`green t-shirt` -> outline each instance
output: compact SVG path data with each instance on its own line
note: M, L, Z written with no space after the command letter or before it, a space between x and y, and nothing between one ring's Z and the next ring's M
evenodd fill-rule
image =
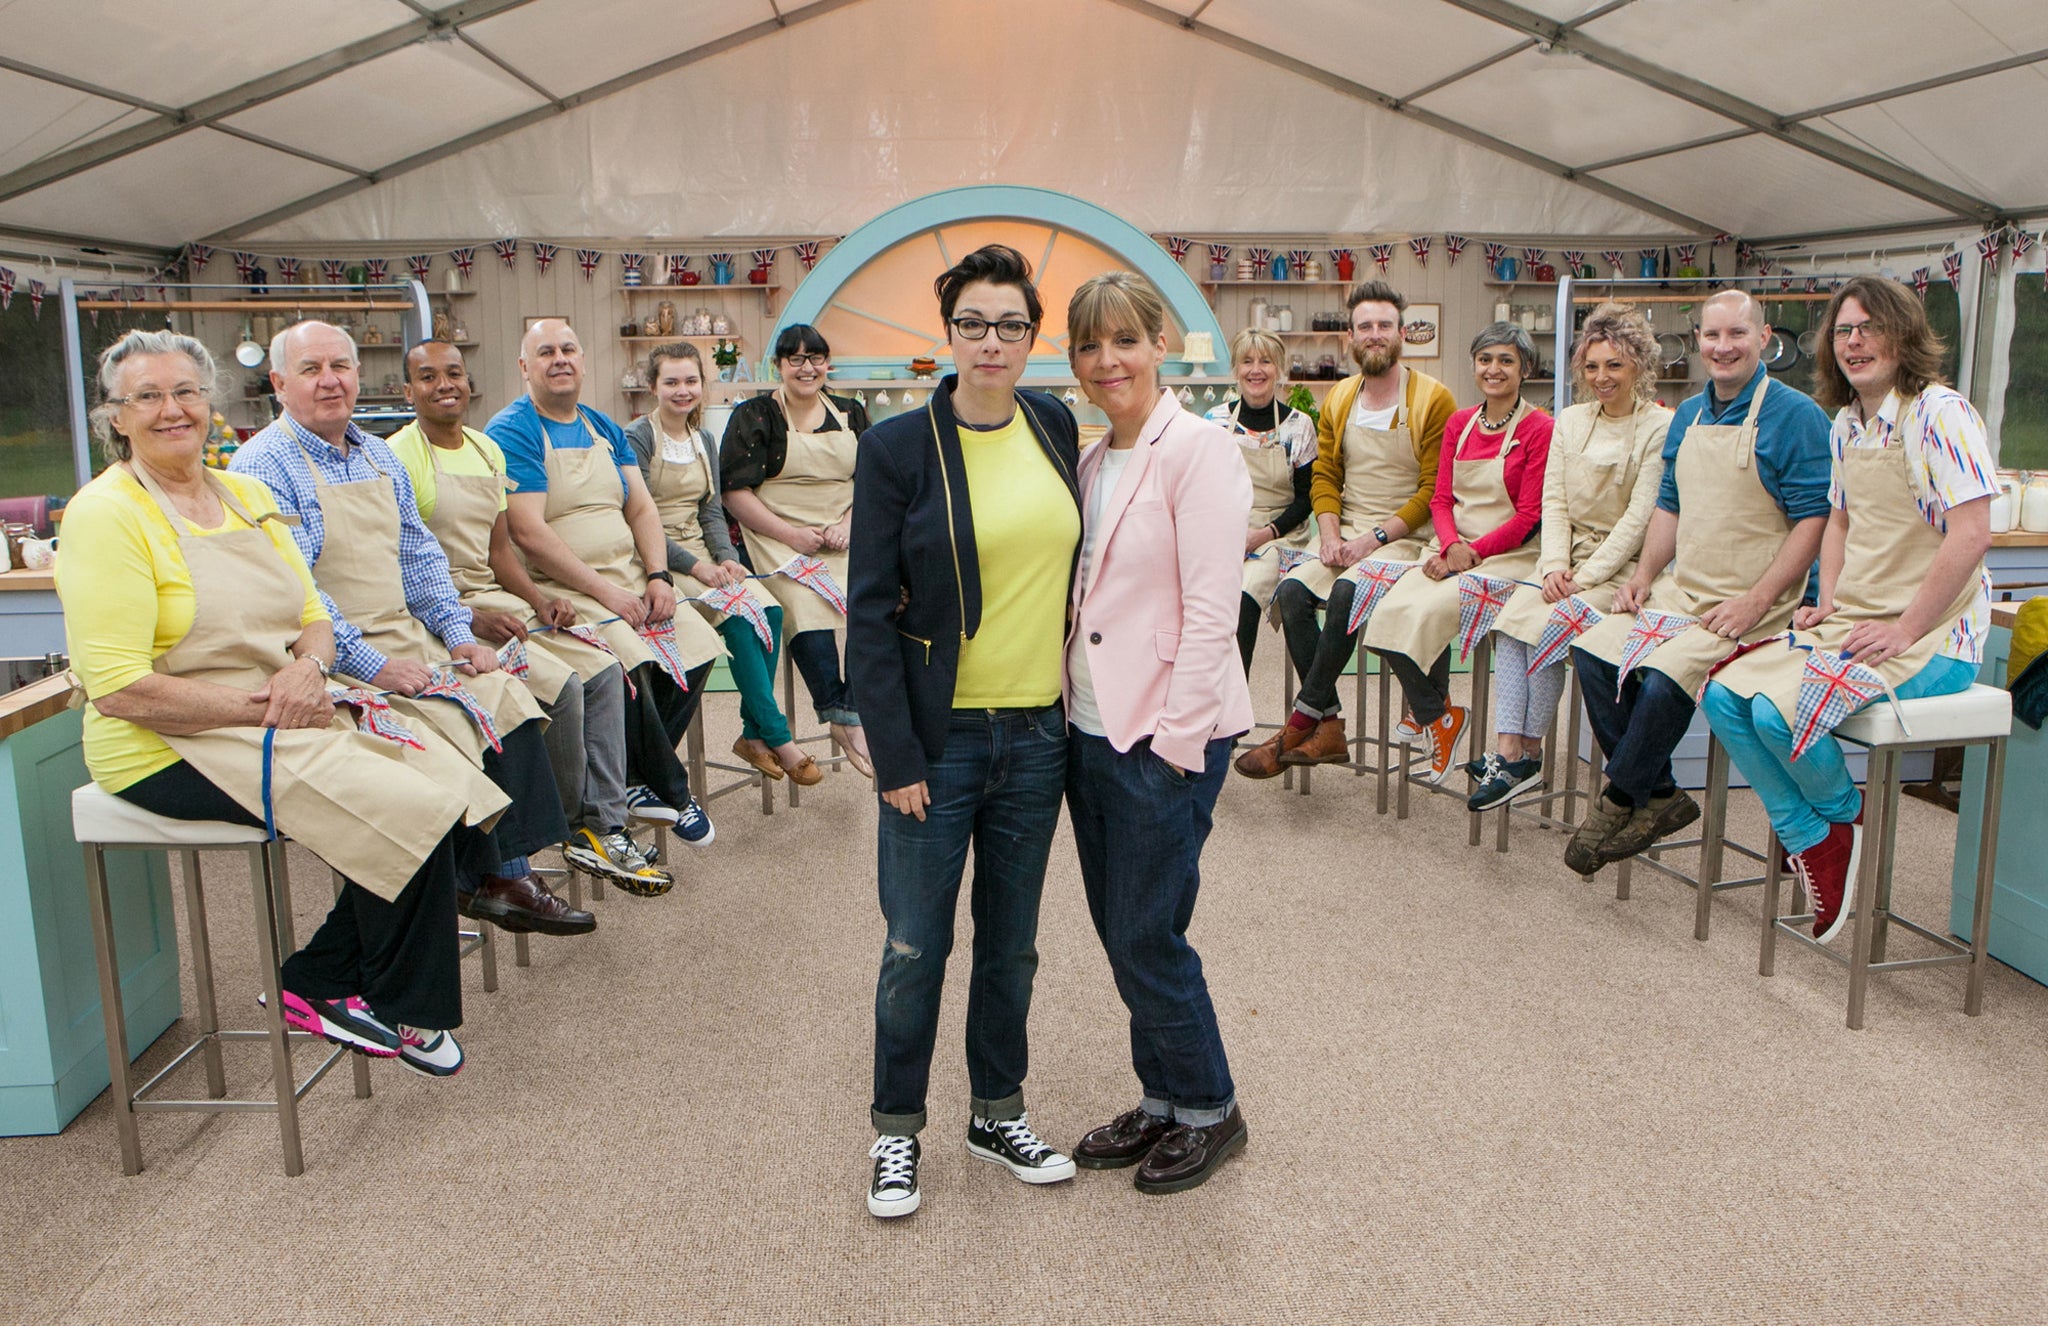
M506 473L506 462L498 444L485 433L464 427L466 445L452 450L440 450L437 458L432 455L434 449L415 420L386 439L409 473L422 522L430 519L437 505L438 489L435 460L441 469L453 474L477 476ZM499 511L506 510L505 496L499 496Z
M953 701L955 708L1012 708L1041 706L1054 702L1060 695L1062 651L1072 559L1080 536L1080 515L1066 485L1029 428L1020 409L1004 427L990 431L959 429L977 551L982 604L979 629L961 648Z

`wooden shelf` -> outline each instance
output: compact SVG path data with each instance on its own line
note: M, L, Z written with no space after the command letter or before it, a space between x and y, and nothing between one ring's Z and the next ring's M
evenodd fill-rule
M408 348L402 341L387 341L371 344L358 343L357 351L372 350L404 350ZM474 338L460 341L444 342L462 348L476 348L482 343Z
M638 286L621 285L614 288L628 294L637 293L665 292L669 294L712 291L719 292L733 292L740 291L770 293L779 291L782 287L779 282L758 283L735 281L721 285L706 281L694 285L658 284L649 283Z
M1204 279L1198 282L1202 286L1210 289L1267 287L1350 288L1356 280L1326 279L1309 280L1303 279L1274 280L1266 279L1213 281Z
M691 335L678 334L651 336L637 333L633 335L621 335L616 338L621 341L652 342L672 342L676 341L703 342L729 341L738 344L743 343L744 338L735 333Z

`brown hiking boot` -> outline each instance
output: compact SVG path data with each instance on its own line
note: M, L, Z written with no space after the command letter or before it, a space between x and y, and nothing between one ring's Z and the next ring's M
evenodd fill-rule
M1283 738L1290 730L1284 727L1269 739L1241 753L1234 763L1234 767L1241 775L1256 779L1268 779L1279 776L1282 771L1280 763L1280 750Z
M1661 797L1653 797L1646 805L1636 808L1624 825L1609 836L1598 848L1602 862L1615 862L1634 856L1701 818L1701 809L1696 800L1681 789Z
M1339 715L1333 715L1320 720L1309 737L1290 748L1284 749L1279 759L1282 765L1306 765L1346 763L1350 756L1344 719Z
M1605 796L1601 795L1593 798L1585 817L1568 842L1564 855L1566 865L1580 875L1589 878L1598 873L1605 861L1602 850L1607 840L1627 823L1632 813L1630 808L1617 805Z

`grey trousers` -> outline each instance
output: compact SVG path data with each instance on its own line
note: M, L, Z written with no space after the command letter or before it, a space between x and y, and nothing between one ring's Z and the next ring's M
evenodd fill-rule
M579 685L565 685L554 703L541 706L551 721L544 738L565 815L572 828L587 827L600 834L626 825L625 784L626 766L624 672L615 665Z

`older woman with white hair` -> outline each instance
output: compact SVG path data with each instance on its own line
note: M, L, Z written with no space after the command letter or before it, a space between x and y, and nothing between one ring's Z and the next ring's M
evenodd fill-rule
M1246 327L1231 342L1231 367L1237 383L1237 398L1214 407L1205 417L1236 435L1255 493L1246 537L1237 642L1247 676L1254 658L1260 617L1268 613L1280 581L1293 564L1315 552L1318 532L1312 517L1311 485L1317 450L1316 422L1311 414L1297 411L1279 397L1286 355L1284 342L1274 332Z

